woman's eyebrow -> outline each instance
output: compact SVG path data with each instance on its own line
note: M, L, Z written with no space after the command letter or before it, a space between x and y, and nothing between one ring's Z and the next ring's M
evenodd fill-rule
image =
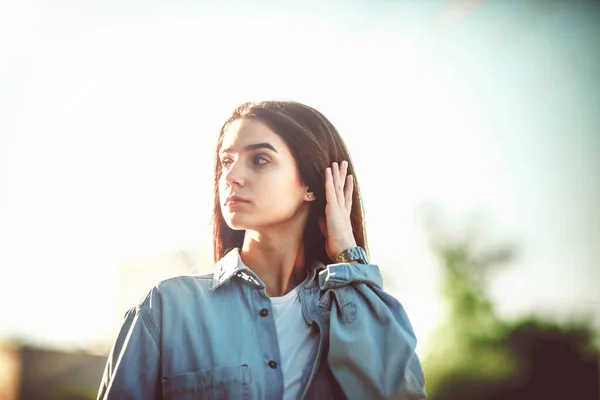
M244 148L244 151L249 151L264 148L271 150L278 154L278 151L269 143L264 142L262 143L258 143L246 145ZM219 154L227 153L231 153L233 149L231 148L233 147L227 147L229 148L224 149L219 152Z

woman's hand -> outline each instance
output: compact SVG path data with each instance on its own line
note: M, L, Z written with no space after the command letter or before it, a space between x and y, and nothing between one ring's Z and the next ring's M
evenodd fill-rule
M326 197L325 218L319 219L319 226L326 240L325 248L328 256L333 261L343 251L355 247L356 243L353 233L350 217L352 205L353 183L353 179L352 175L347 175L348 162L344 160L339 167L337 161L325 170L325 191Z

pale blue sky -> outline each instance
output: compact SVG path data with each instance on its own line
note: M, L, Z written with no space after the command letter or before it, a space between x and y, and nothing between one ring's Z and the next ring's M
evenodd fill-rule
M373 257L390 279L390 289L404 303L423 344L441 318L438 269L415 222L415 211L423 201L436 200L454 214L484 208L493 222L492 235L520 243L523 251L515 264L495 276L490 289L501 313L510 317L535 310L561 319L577 313L597 316L600 309L600 110L600 6L585 1L512 3L497 1L403 2L303 3L284 7L264 2L206 5L189 2L59 2L0 5L0 334L16 334L59 345L81 345L107 334L106 325L120 317L110 305L116 266L128 259L180 249L198 251L210 212L212 151L217 130L231 108L244 100L278 98L298 100L320 109L338 127L350 147L363 193Z

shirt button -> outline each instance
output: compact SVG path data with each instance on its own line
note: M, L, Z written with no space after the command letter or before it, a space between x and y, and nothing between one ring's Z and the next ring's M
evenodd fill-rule
M261 309L259 314L260 314L261 317L265 317L268 316L269 312L268 309L264 308L262 309Z
M274 361L272 360L268 362L269 367L273 369L276 369L277 367L277 363Z

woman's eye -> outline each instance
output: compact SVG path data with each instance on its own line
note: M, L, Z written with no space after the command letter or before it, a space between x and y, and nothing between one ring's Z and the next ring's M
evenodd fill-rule
M221 160L221 166L223 167L227 167L231 162L231 160L229 159L223 159L225 160Z
M253 159L253 164L257 166L263 165L268 163L270 161L264 157L260 155L256 155Z

